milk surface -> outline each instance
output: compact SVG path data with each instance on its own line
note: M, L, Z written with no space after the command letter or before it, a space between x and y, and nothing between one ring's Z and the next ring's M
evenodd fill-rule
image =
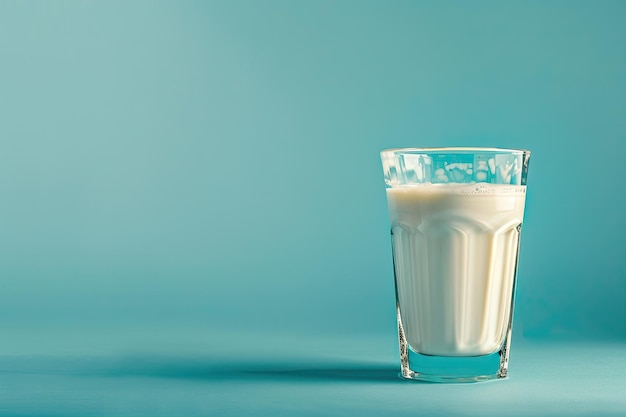
M402 325L407 342L415 352L430 355L455 356L470 356L490 354L499 349L506 335L510 319L518 245L525 201L526 186L490 184L420 184L386 189L392 226L392 238L397 300Z

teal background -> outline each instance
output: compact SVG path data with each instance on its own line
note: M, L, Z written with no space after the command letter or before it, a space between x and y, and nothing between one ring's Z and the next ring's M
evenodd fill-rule
M577 406L608 415L626 410L626 404L614 394L625 391L623 349L626 339L625 220L622 194L626 145L626 3L621 1L428 2L410 1L3 1L0 12L0 415L134 415L172 412L183 396L155 394L181 390L181 384L212 381L224 391L206 403L189 401L186 413L234 415L253 410L280 415L356 412L329 392L349 386L355 400L381 392L371 386L365 395L353 385L397 372L395 316L388 218L379 153L384 148L411 146L490 146L524 148L532 150L520 264L513 347L519 346L520 364L512 353L511 372L510 401L548 367L544 382L568 373L555 371L549 355L530 355L539 346L581 346L562 365L600 356L617 358L603 372ZM290 375L292 401L281 402L284 385L239 399L237 393L250 375L225 372L247 366L265 375L252 381L259 384ZM98 379L93 385L51 380L55 375L127 375L142 376L119 396ZM564 388L541 404L553 412L566 399ZM445 398L445 388L432 388L426 399ZM590 375L600 375L601 362L590 361ZM470 413L471 395L456 411ZM306 401L315 401L320 409L301 407ZM164 373L173 386L158 385ZM150 364L130 366L140 356ZM51 389L59 395L32 396ZM107 394L122 402L113 408ZM377 414L370 404L360 412ZM593 351L608 343L614 350ZM219 373L210 365L225 362Z

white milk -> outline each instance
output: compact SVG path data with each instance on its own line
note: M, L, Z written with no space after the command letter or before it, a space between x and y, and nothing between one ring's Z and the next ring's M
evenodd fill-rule
M415 352L430 355L455 356L469 356L489 354L499 349L506 335L510 318L517 253L525 200L525 186L486 184L426 184L388 188L387 194L392 226L392 237L397 299L406 340Z

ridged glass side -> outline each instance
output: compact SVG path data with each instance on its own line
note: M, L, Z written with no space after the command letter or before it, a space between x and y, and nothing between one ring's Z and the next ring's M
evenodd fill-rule
M407 342L414 351L424 354L450 356L483 355L497 351L503 342L509 321L515 271L515 261L519 236L519 223L505 225L496 230L485 230L484 225L461 220L458 225L429 223L416 228L396 222L392 228L392 242L395 274L397 302ZM452 252L457 254L457 262L451 264L441 253ZM488 252L488 259L480 255Z

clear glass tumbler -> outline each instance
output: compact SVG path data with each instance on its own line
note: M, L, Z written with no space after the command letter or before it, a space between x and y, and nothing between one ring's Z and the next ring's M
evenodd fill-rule
M471 382L507 377L520 235L525 205L526 183L530 151L490 148L407 148L381 151L390 217L401 367L401 375L405 378L441 382Z

